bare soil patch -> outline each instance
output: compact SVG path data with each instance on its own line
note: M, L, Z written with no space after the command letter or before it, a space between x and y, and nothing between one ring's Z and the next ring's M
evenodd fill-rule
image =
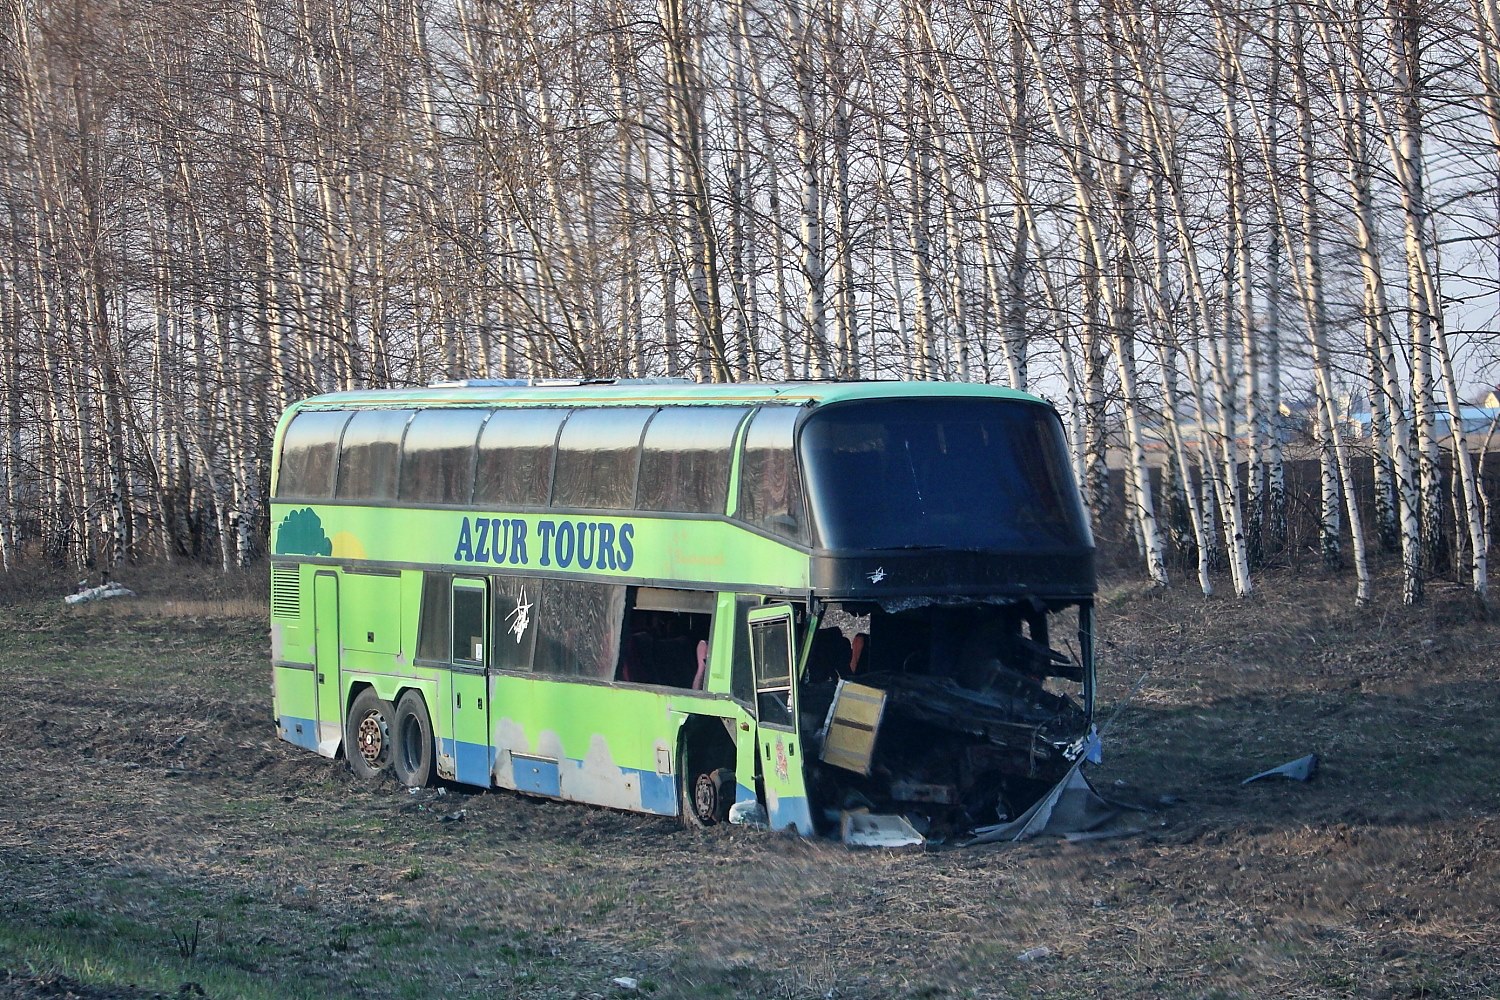
M1090 773L1100 791L1144 804L1136 837L1077 844L1056 841L910 852L861 852L731 827L691 833L669 821L514 796L360 785L345 767L277 742L270 718L267 628L253 592L158 578L137 599L66 610L56 596L13 593L0 617L0 998L221 996L918 997L1096 996L1485 997L1500 994L1500 789L1493 776L1500 749L1500 635L1459 590L1435 593L1429 607L1353 609L1347 582L1285 577L1244 602L1116 586L1101 599L1101 722L1144 673L1147 679L1107 732L1104 764ZM1239 784L1244 777L1312 751L1323 759L1314 781Z

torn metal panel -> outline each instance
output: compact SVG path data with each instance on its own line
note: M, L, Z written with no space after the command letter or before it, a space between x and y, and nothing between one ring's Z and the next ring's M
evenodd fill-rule
M1315 753L1305 756L1259 773L1243 780L1242 785L1248 784L1269 777L1284 777L1301 782L1307 782L1315 775L1319 764L1319 756Z
M1049 792L1013 821L979 829L968 844L979 844L1006 841L1018 841L1044 834L1062 836L1090 833L1120 814L1120 809L1099 796L1082 772L1080 759Z

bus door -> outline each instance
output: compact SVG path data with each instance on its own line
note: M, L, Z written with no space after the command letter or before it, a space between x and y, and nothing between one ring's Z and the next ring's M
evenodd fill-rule
M338 575L330 571L321 571L314 574L315 682L313 686L317 735L317 751L324 756L333 757L337 750L343 734L342 703L340 612Z
M451 666L452 675L450 711L454 744L455 778L457 782L489 787L491 768L487 668L490 661L489 598L487 582L481 578L455 578L452 582L452 643Z
M757 726L757 749L770 827L775 830L792 829L806 836L814 832L807 794L796 706L792 609L785 605L752 608L748 614L751 654L755 682Z

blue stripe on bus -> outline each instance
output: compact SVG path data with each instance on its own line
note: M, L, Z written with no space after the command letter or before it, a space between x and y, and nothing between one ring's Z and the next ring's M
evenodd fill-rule
M512 769L512 779L517 790L556 798L560 796L560 775L558 762L551 760L531 758L518 758L513 755L511 759Z
M561 799L561 778L564 768L583 770L584 760L568 758L558 761L515 755L510 757L512 783L517 791ZM676 776L643 769L620 768L622 784L628 776L634 776L636 786L640 791L640 810L659 815L675 816L679 811ZM488 787L491 783L489 777L494 760L494 748L485 745L440 738L441 753L455 759L457 782ZM736 795L753 799L754 792L739 785Z
M278 724L281 731L281 738L297 746L312 750L318 750L318 726L315 720L283 715L279 717Z
M642 810L662 815L676 815L678 811L677 783L674 775L662 774L652 771L636 770L641 796Z
M798 797L780 797L769 811L770 828L777 831L794 828L801 836L812 836L815 832L807 798L799 795Z
M458 781L488 787L490 787L493 756L491 748L486 745L455 741L455 759L456 777Z

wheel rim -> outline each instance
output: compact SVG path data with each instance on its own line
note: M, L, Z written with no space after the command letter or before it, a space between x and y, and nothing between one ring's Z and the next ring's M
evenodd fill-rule
M356 743L358 751L367 764L373 767L380 765L388 753L389 737L387 722L378 711L370 711L361 719L357 728Z
M695 780L693 792L693 805L696 816L703 824L711 824L717 822L719 806L719 795L717 786L710 774L702 773Z

